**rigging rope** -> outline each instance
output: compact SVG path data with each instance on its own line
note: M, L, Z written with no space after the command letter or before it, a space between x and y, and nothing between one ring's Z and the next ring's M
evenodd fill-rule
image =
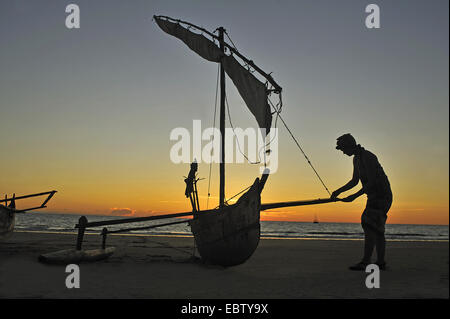
M251 185L249 186L238 193L234 195L230 198L225 201L225 203L227 203L234 198L239 195L248 190L253 185Z
M227 31L225 30L224 32L227 37L232 44L235 50L236 49L237 51L237 48L232 40L229 35Z
M219 84L220 64L218 64L217 78L216 83L215 103L213 122L213 129L215 126L216 116L217 104L218 90ZM210 158L209 176L208 181L208 187L207 206L206 204L208 210L209 205L210 191L211 180L212 164L212 158ZM214 140L215 134L213 133L212 140L213 146L214 148Z
M236 140L239 152L242 154L249 164L258 164L260 163L260 159L259 158L257 162L252 162L242 151L240 147L239 139L237 137L235 133L233 124L232 123L231 118L228 101L227 99L227 95L225 93L225 99L227 110L229 122L233 132L234 136L236 136Z
M281 96L281 92L279 92L279 101L276 107L268 97L267 99L275 111L276 117L274 123L274 128L277 128L278 117L280 119L292 138L303 155L308 163L323 186L329 195L332 196L328 188L312 164L310 160L289 128L284 120L281 116L282 102ZM251 162L245 154L241 150L237 140L239 150L242 155L246 158L248 162L252 164L256 164L260 163L260 153L262 149L268 147L273 139L274 141L275 135L271 140L262 147L258 153L258 162ZM231 119L228 102L225 94L225 99L228 113L229 121L234 133L234 128L232 124ZM235 49L237 49L234 43L226 31L224 33L232 44ZM264 153L264 165L266 165L266 150ZM236 195L229 199L229 200L236 196Z
M281 105L279 109L274 105L270 99L268 99L269 102L274 109L277 114L275 122L275 126L279 117L280 119L287 130L307 161L310 166L313 170L315 174L318 178L321 183L324 187L328 194L331 196L331 194L328 188L325 184L320 176L317 171L312 164L312 163L306 154L303 150L299 143L289 128L286 123L281 116Z
M331 196L331 194L329 190L316 170L312 164L308 157L303 150L297 140L294 136L289 128L281 116L280 114L279 117L291 136L304 156L308 163L311 167L329 195Z
M269 147L270 147L270 143L276 138L276 132L273 137L259 149L258 153L258 157L256 162L252 162L242 151L240 147L239 141L237 138L236 140L239 152L244 156L248 163L253 164L260 164L261 162L261 155L260 157L261 151L262 151ZM268 97L268 100L272 106L276 111L273 113L277 113L277 115L274 122L274 126L272 126L276 129L277 127L278 117L281 111L281 102L281 98L277 105L280 105L278 109L274 106L270 99ZM225 93L225 99L227 110L229 122L233 132L234 136L236 136L234 127L231 118L230 110L227 98L227 96ZM269 148L267 151L264 151L264 164L266 167L266 153L271 151L270 150Z
M227 199L223 202L226 204L228 204L228 202L237 196L241 194L251 188L252 185L251 185L246 188L237 193L228 199ZM215 209L217 209L221 206L216 206Z

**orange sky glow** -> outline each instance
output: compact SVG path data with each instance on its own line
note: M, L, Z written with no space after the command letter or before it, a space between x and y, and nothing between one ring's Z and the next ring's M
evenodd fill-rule
M346 184L352 176L352 159L335 149L337 137L350 132L363 147L376 155L390 181L394 198L387 222L395 224L449 224L449 90L448 1L426 1L386 2L382 29L368 30L363 23L364 5L351 1L289 1L282 5L273 1L257 2L260 10L254 11L255 1L200 1L189 5L181 1L139 1L132 5L124 1L113 1L106 7L98 1L84 1L81 29L69 30L64 25L64 3L42 5L36 1L5 2L0 37L5 44L0 51L0 115L1 157L0 197L58 190L44 212L84 215L141 216L191 211L190 203L184 194L184 177L189 173L189 163L176 164L169 158L174 141L169 140L171 130L182 127L192 133L193 121L200 120L203 129L218 125L219 119L213 120L218 65L201 58L180 41L162 31L150 17L154 14L165 14L200 25L211 31L224 25L239 51L272 76L283 89L283 106L281 115L331 192ZM273 121L278 127L278 169L269 178L261 195L262 203L309 200L330 196L315 175L282 123ZM365 195L350 203L335 203L261 211L261 220L298 221L311 222L316 215L320 222L358 222L365 205ZM229 111L226 115L226 127L230 127L229 116L235 128L256 128L258 124L231 80L226 78L226 95ZM251 185L260 174L260 165L234 163L226 166L226 198L230 197ZM208 203L209 164L199 162L198 187L201 209L213 208L218 205L219 168L216 163L212 168L210 198ZM17 203L18 208L40 204L40 198ZM361 185L341 196L358 191Z

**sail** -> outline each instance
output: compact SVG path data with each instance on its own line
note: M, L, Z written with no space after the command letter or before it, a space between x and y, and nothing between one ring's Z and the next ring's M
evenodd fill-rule
M251 73L237 62L233 56L224 56L222 62L225 71L231 79L238 90L238 91L248 107L256 119L260 128L264 128L267 135L269 133L272 119L272 116L270 111L270 107L268 103L267 90L265 85L261 82Z
M177 23L173 23L167 20L164 20L158 17L155 17L155 20L159 27L165 32L181 40L191 49L205 59L212 62L220 62L220 58L224 55L220 48L216 45L210 40L203 35L194 33L188 30Z
M272 116L270 111L270 107L268 103L268 93L265 85L260 81L250 72L239 63L236 60L232 55L226 56L222 51L214 42L202 35L192 32L178 23L171 22L156 16L154 18L159 27L165 32L181 40L192 50L205 59L212 62L221 62L225 71L231 79L249 109L256 119L260 128L264 128L267 135L270 130Z

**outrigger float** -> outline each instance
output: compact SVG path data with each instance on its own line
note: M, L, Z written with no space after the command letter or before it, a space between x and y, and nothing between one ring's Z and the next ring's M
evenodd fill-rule
M183 223L189 223L201 259L206 263L224 266L235 266L243 263L256 251L260 238L260 211L276 208L318 204L333 202L340 200L330 198L312 200L261 204L261 194L270 172L266 169L260 179L256 178L252 185L239 194L243 193L234 204L229 204L225 197L225 112L226 108L225 73L229 76L260 127L268 134L272 124L272 114L277 114L301 150L300 146L280 115L282 103L281 98L282 89L274 80L271 75L264 72L249 59L242 55L234 46L224 41L224 35L228 35L223 27L218 27L214 33L190 23L164 16L154 16L157 25L165 32L181 40L191 49L206 60L218 63L220 70L220 127L221 137L219 205L213 209L201 210L198 199L197 186L197 163L192 163L188 176L185 180L186 185L185 196L190 199L192 211L171 214L93 222L89 222L85 216L80 217L79 222L75 227L78 231L75 249L61 251L40 256L41 261L51 263L64 263L97 260L106 258L113 253L115 247L106 247L107 234L144 230ZM101 233L101 248L87 253L81 249L86 229L104 227ZM155 225L114 230L109 230L104 226L143 222L190 216L194 218ZM279 101L275 106L270 99L271 95L277 95ZM254 74L255 73L266 82L261 82ZM314 168L313 169L329 193L329 192ZM269 102L274 110L272 113Z

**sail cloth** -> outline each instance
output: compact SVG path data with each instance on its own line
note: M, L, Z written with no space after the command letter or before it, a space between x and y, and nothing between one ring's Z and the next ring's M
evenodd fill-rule
M252 74L239 63L236 60L233 56L225 56L222 61L225 71L232 80L238 91L257 121L260 128L264 128L267 135L270 130L272 118L268 101L266 86L261 82Z
M160 17L154 17L155 21L163 31L181 40L192 50L208 61L215 62L222 62L225 71L231 79L251 112L255 117L260 128L264 128L267 135L270 130L272 117L269 106L266 86L260 81L250 72L239 63L238 63L234 57L225 55L219 47L215 43L204 36L190 31L182 26L178 23L174 23Z
M210 40L203 35L194 33L188 30L177 23L173 23L167 20L164 20L158 17L155 17L155 20L159 27L165 32L181 40L191 49L205 59L212 62L220 62L221 55L224 55L220 48L216 45Z

